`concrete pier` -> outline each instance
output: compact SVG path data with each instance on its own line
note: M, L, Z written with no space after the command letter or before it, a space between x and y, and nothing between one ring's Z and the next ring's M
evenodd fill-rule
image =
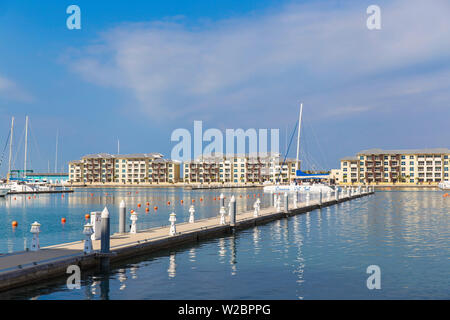
M261 208L257 217L254 216L254 210L243 212L237 212L233 228L229 223L221 224L220 215L211 218L197 220L193 223L185 222L176 224L176 234L169 236L170 226L149 229L140 231L136 233L114 234L110 237L110 241L108 257L112 263L128 258L188 243L196 242L209 238L219 236L273 221L369 195L375 193L371 191L366 193L356 194L352 196L340 196L338 200L322 201L320 205L318 200L309 200L308 204L304 202L297 202L297 208L292 207L286 211L283 207L279 213L274 207ZM81 229L80 232L80 241L44 247L41 247L39 251L24 251L0 255L0 291L2 291L52 278L66 276L67 267L71 265L78 265L82 270L99 267L106 254L101 252L101 240L92 240L93 252L89 253L84 253L84 243Z

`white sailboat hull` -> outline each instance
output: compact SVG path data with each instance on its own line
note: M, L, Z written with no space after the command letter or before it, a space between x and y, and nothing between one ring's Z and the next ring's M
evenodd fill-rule
M329 186L322 184L313 184L311 185L283 185L265 186L264 188L264 192L267 193L286 192L290 192L294 193L296 192L303 193L310 192L314 193L318 193L321 191L323 192L321 193L334 192L334 189Z
M446 190L450 190L450 181L447 181L439 183L438 187L441 189Z
M6 196L9 192L10 190L6 188L0 188L0 197L2 197Z

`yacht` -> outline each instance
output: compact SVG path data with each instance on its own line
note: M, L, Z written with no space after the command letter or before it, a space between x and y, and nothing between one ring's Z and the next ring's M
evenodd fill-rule
M334 188L326 184L322 183L317 183L301 182L299 183L284 184L279 184L268 186L264 186L263 190L265 193L288 192L320 192L325 193L329 192L333 192L336 190ZM302 115L303 105L301 102L300 108L298 124L297 141L297 151L295 167L296 176L296 180L301 180L324 179L330 176L327 174L308 174L304 172L299 169L300 138L302 119Z
M446 190L450 190L450 181L445 181L440 183L439 182L438 187L441 189Z

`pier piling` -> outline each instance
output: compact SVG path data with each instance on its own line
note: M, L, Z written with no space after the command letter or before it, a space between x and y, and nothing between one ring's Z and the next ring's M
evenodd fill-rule
M125 233L126 231L126 226L125 228L126 222L126 207L125 202L123 199L120 203L119 210L119 233Z

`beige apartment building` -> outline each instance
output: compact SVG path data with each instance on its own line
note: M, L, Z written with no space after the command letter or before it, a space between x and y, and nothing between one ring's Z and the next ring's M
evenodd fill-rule
M87 155L78 160L69 162L69 182L73 184L125 184L123 185L144 184L175 183L180 181L180 162L163 159L163 155L158 153L146 153L122 155L113 155L105 153Z
M183 167L183 181L186 183L193 183L212 184L216 183L229 184L261 184L267 181L274 182L278 180L283 183L288 183L294 179L295 175L295 159L286 159L286 163L282 166L283 160L278 153L272 156L258 157L254 157L247 155L234 155L230 157L226 157L222 155L202 156L192 161L184 162Z
M355 156L341 159L341 167L337 176L339 183L343 184L360 183L364 184L383 183L394 184L392 183L417 184L437 184L443 181L449 181L449 165L450 149L442 148L434 149L404 150L391 150L373 149L361 151Z

